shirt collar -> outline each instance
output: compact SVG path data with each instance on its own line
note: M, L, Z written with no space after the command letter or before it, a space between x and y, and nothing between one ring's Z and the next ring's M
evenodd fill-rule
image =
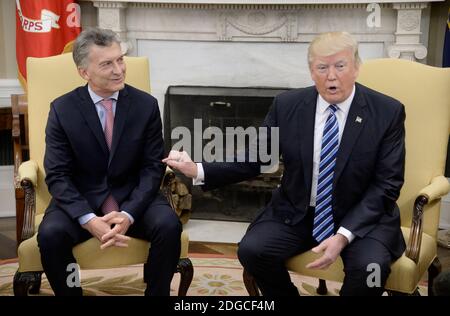
M93 91L89 85L88 86L88 91L91 98L94 104L96 104L104 99L112 99L116 101L117 101L119 93L119 91L114 92L112 95L107 98L104 98L98 95Z
M355 94L355 85L353 85L353 87L352 91L350 95L347 99L340 103L336 104L338 109L338 110L343 111L345 115L346 114L348 113ZM317 105L318 109L318 113L325 113L330 105L330 103L329 103L323 99L323 98L319 93L318 98L318 103Z

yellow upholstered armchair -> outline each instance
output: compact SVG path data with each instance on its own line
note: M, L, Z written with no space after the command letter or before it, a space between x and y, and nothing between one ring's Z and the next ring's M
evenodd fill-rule
M45 148L45 129L50 103L57 97L85 83L78 74L70 53L57 56L45 58L31 58L27 59L28 79L28 104L29 152L30 160L21 164L18 173L20 183L25 193L25 201L23 227L18 249L19 267L14 278L14 294L23 296L29 293L35 294L39 292L41 281L42 268L36 236L37 228L43 216L45 210L50 200L50 196L44 181L45 177L43 165L43 160ZM98 239L92 238L73 248L73 252L81 269L111 268L128 265L146 263L148 254L149 242L133 238L129 241L127 248L111 247L101 251ZM149 69L148 59L141 57L126 57L127 71L126 82L139 89L150 92ZM189 288L193 275L192 263L187 256L189 239L184 231L181 237L181 253L176 272L180 272L181 276L178 294L183 297ZM175 176L171 170L167 170L161 187L171 203L170 185L174 180Z
M405 181L398 202L401 214L401 227L407 246L406 253L391 265L391 273L386 284L387 294L419 294L416 287L428 268L428 293L432 296L432 283L434 278L440 271L440 264L437 258L437 236L441 197L449 192L450 186L447 179L443 176L445 165L450 127L450 69L435 68L418 63L399 59L379 59L365 62L361 67L358 82L397 99L404 104L406 112L406 156ZM320 278L317 294L327 294L326 280L342 282L344 276L342 260L340 258L326 270L313 270L305 268L306 264L319 257L311 251L290 258L286 263L289 270L303 275ZM258 295L258 290L252 277L244 270L244 282L250 295Z

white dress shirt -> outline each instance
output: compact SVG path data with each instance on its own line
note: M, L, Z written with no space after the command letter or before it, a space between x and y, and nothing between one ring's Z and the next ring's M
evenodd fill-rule
M316 112L315 117L313 158L312 179L310 202L310 206L315 207L316 201L317 187L319 172L320 157L323 132L326 121L330 113L329 106L331 104L324 100L319 93L317 100ZM352 102L355 94L355 86L353 86L352 92L348 98L341 103L336 104L338 109L335 113L339 128L339 144L341 141L343 132L349 111ZM348 230L342 226L338 229L337 233L344 235L350 243L356 237Z
M106 112L104 107L99 103L104 99L112 99L113 104L112 108L114 116L116 111L116 106L119 92L117 91L107 98L104 98L98 95L91 89L88 84L88 91L91 98L96 108L97 113L104 132L106 120ZM89 221L96 216L94 213L89 213L78 217L79 225L84 225ZM129 217L131 225L134 221L134 219L128 212L122 211L124 213Z
M317 186L319 171L321 145L324 126L330 112L329 108L330 104L322 98L319 93L317 100L316 112L315 117L314 139L313 160L312 181L310 201L310 206L315 207L316 200ZM335 113L339 128L339 144L342 138L343 132L351 104L355 94L355 86L353 86L352 92L348 98L341 103L336 104L338 109ZM204 170L201 163L197 163L197 177L193 181L193 185L200 185L204 184ZM341 226L338 230L337 233L344 235L350 243L355 237L353 233Z

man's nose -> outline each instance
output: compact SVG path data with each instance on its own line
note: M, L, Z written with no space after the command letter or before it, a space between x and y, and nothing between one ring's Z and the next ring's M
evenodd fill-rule
M115 62L113 64L113 73L118 74L122 73L122 67L119 63Z
M330 67L328 70L327 75L327 79L330 80L335 80L336 78L336 69L334 67Z

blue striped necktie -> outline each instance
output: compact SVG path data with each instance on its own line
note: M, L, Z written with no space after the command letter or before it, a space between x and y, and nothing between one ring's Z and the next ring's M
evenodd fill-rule
M319 243L334 234L334 226L332 206L332 192L335 164L336 166L336 156L339 145L339 127L335 113L338 109L336 105L333 104L329 106L330 113L326 121L323 133L320 158L319 171L317 187L316 203L313 230L313 236Z

